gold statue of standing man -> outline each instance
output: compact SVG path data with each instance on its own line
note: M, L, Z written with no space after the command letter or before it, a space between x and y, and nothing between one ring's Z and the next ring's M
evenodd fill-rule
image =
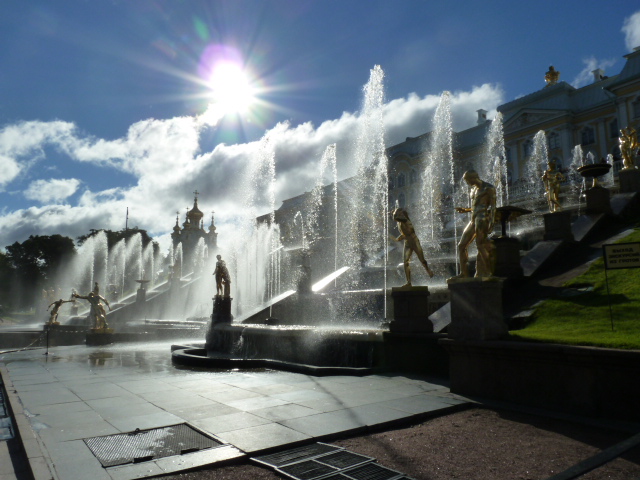
M495 266L496 255L494 243L489 237L493 230L496 212L496 191L494 186L481 180L477 172L470 170L464 173L463 178L471 188L471 208L459 207L454 208L459 213L472 212L471 219L463 231L458 247L460 261L461 277L469 277L468 258L468 247L475 238L477 250L476 277L487 277L492 276Z
M544 184L549 210L552 213L558 212L562 209L559 200L559 194L561 182L565 180L565 178L560 171L556 170L556 164L552 159L548 163L548 168L541 177Z
M404 258L404 269L407 282L403 287L411 286L411 273L409 260L414 251L430 277L434 277L434 272L430 269L426 260L425 260L423 251L410 219L406 210L399 207L393 210L392 215L397 224L400 235L393 240L398 241L404 240L403 260Z
M64 303L68 303L75 302L75 300L67 300L59 299L48 306L47 310L53 306L53 308L50 313L50 317L47 323L49 325L58 325L59 323L57 320L60 308Z
M627 170L635 168L634 161L639 149L636 130L632 127L628 127L621 130L619 140L621 153L623 158L623 169Z
M111 310L109 303L104 297L91 291L87 295L83 296L76 293L71 294L75 300L78 298L87 300L90 305L90 312L89 316L92 321L93 319L94 326L93 328L97 330L106 330L108 326L106 319L106 312L103 305L102 306L101 301L105 303L109 308Z

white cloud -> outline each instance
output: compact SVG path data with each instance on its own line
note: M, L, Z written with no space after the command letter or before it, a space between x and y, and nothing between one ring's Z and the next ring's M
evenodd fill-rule
M32 121L30 122L23 122L5 127L0 130L0 191L21 174L25 172L38 160L44 158L44 146L50 143L62 144L72 135L75 127L72 123L59 121L47 122Z
M35 155L46 169L48 160L44 155L44 147L49 146L63 152L90 174L82 177L95 179L110 172L101 167L109 166L133 175L136 184L100 190L99 184L85 184L85 189L73 205L46 205L29 207L0 216L0 247L25 239L28 235L60 233L75 238L93 228L120 229L124 227L127 206L129 210L129 225L147 229L151 235L165 239L175 222L176 210L180 212L180 223L184 220L185 207L192 205L194 189L200 191L199 207L205 214L205 226L209 225L210 211L215 209L220 244L234 242L232 233L244 207L246 194L243 190L251 163L259 156L260 142L232 145L218 145L211 151L201 152L199 143L201 130L206 127L198 117L180 117L164 120L150 119L134 123L123 138L108 140L83 135L73 124L62 122L34 122L7 127L0 132L0 164L14 165L13 171L6 170L4 186L14 181ZM309 191L315 184L321 156L327 146L336 142L340 178L353 174L353 149L357 142L358 114L345 112L339 118L326 121L316 127L309 122L294 126L284 123L276 125L267 134L275 154L277 207L281 200ZM420 96L412 93L405 98L390 101L383 109L389 146L430 130L433 114L439 101L439 95ZM477 109L482 108L492 113L503 100L501 87L487 84L450 95L455 130L475 126ZM41 203L63 201L76 191L80 184L74 179L33 182L24 194ZM264 206L258 213L266 213Z
M631 51L636 47L640 47L640 11L638 11L633 14L625 19L621 30L625 36L625 44L628 50Z
M574 88L579 88L594 82L593 81L593 71L599 68L606 72L606 68L612 67L616 63L616 59L603 59L599 60L592 56L582 60L585 66L581 72L575 77L571 84Z
M73 178L69 179L61 179L37 180L32 182L24 192L24 196L28 199L37 201L41 203L59 202L68 198L76 192L81 182L78 179Z

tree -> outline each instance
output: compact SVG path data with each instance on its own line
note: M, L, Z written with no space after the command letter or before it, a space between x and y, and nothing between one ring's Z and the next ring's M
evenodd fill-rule
M34 297L42 288L51 287L60 267L71 260L76 253L74 243L71 238L57 234L49 236L31 236L25 241L21 243L16 242L6 248L6 258L10 266L14 270L18 289L18 301L23 305L28 304L33 301Z

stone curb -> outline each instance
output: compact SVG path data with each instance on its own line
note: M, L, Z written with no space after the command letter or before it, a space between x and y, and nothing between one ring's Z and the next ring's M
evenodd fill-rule
M40 441L36 435L17 395L8 371L4 365L0 365L0 376L2 377L7 395L7 400L6 404L17 428L16 437L22 445L34 480L50 480L57 479L51 467L51 461Z

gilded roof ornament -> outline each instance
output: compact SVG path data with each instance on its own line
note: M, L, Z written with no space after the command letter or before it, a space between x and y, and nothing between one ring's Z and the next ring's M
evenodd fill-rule
M553 66L550 66L548 71L545 74L545 82L548 84L545 86L551 86L557 84L559 79L560 73L560 72L556 70Z

